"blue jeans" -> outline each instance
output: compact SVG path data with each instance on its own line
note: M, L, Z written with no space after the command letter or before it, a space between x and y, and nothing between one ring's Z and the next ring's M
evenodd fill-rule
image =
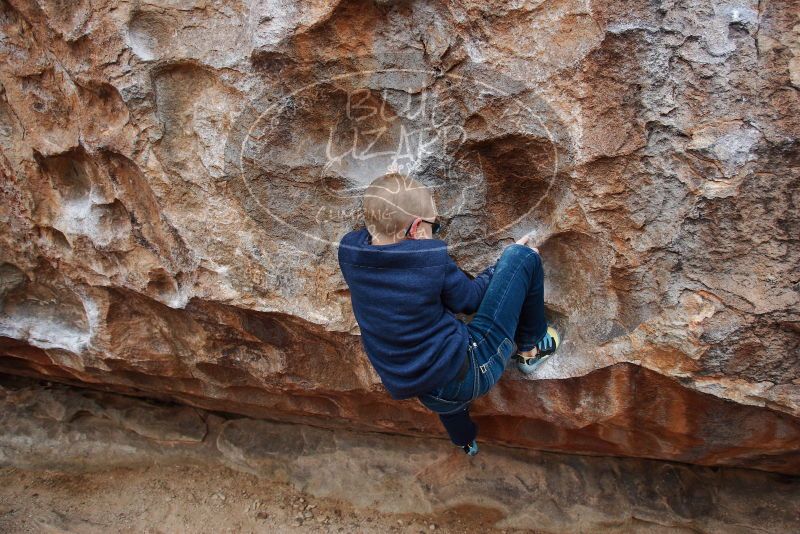
M438 414L453 443L464 446L477 437L477 426L469 416L469 407L474 400L488 392L501 377L514 352L531 350L546 333L547 325L544 312L544 275L540 256L532 249L524 245L512 244L503 251L482 301L472 320L466 325L469 337L468 353L464 356L469 359L468 369L463 381L454 380L418 398L423 405Z

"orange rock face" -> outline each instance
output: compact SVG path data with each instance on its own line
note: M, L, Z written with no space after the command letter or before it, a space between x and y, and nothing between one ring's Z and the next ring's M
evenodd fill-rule
M472 407L483 440L558 451L642 457L800 473L800 264L798 62L797 1L697 4L659 8L648 2L535 2L512 8L501 2L263 2L253 5L231 2L69 3L43 1L0 4L0 176L0 370L272 419L413 435L443 434L438 419L415 400L392 402L363 353L344 282L337 268L335 242L359 222L359 194L374 177L396 168L434 189L453 257L470 273L484 268L513 239L532 229L545 261L548 316L566 334L559 353L529 377L509 368L498 387Z

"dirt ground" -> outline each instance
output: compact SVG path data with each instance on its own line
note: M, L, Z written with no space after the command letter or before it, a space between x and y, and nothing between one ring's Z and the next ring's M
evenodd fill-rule
M218 466L183 465L161 466L155 465L132 469L125 468L93 473L64 473L53 471L28 471L10 467L0 468L0 532L9 534L26 532L67 533L115 532L156 534L161 533L338 532L380 533L393 532L427 533L436 532L459 533L479 533L524 532L517 530L498 530L490 527L499 517L487 517L485 509L451 509L438 515L366 513L340 501L316 498L296 491L290 486Z

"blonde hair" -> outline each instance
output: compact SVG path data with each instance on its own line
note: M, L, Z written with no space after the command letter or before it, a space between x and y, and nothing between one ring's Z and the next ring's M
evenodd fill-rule
M416 217L429 218L435 217L436 213L434 201L429 189L423 184L411 178L395 173L389 173L374 180L367 188L363 196L363 204L365 220L368 230L372 235L395 236L406 229Z

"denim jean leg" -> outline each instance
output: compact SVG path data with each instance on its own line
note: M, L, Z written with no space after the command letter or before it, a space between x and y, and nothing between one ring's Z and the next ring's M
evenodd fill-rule
M477 437L478 427L471 418L469 414L470 405L468 403L461 411L451 414L439 414L439 417L451 440L455 444L461 446L468 445Z
M473 395L471 401L488 392L501 376L512 354L515 344L512 340L536 343L546 331L543 296L543 274L541 260L536 252L524 245L510 245L502 254L478 311L467 326L470 337L470 368L458 392L459 401L471 385ZM436 411L452 442L461 446L469 444L477 436L478 428L469 415L470 402L458 407L455 399L439 400L429 398L425 400L436 407ZM454 387L441 388L438 393L453 395Z
M536 253L535 260L535 266L532 277L521 311L518 325L514 338L520 352L531 350L546 332L547 326L544 305L544 272L540 256Z
M476 361L481 363L476 366L476 372L478 397L486 394L501 378L514 352L515 345L508 337L503 337L499 340L493 340L495 336L491 336L484 339L475 350L476 356Z
M479 381L478 371L476 367L476 356L472 344L474 339L470 338L470 346L468 349L468 354L469 362L467 372L462 383L462 387L459 393L470 393L470 402L461 410L453 414L439 415L440 419L452 442L457 445L462 446L467 445L477 438L478 430L478 426L472 419L469 413L471 401L478 397L480 384Z
M440 420L452 442L457 445L462 446L468 444L477 437L478 428L469 415L470 404L477 396L479 384L475 369L475 356L470 342L470 346L467 355L469 361L466 375L462 381L454 381L418 398L424 406L438 415Z
M491 281L477 312L467 327L476 341L474 349L478 369L481 374L480 396L485 394L499 379L514 349L512 340L516 341L521 318L525 320L520 333L523 342L529 342L531 335L543 334L546 328L544 317L543 286L543 277L541 260L536 252L526 246L514 244L506 248L498 262ZM491 366L492 372L487 372Z

